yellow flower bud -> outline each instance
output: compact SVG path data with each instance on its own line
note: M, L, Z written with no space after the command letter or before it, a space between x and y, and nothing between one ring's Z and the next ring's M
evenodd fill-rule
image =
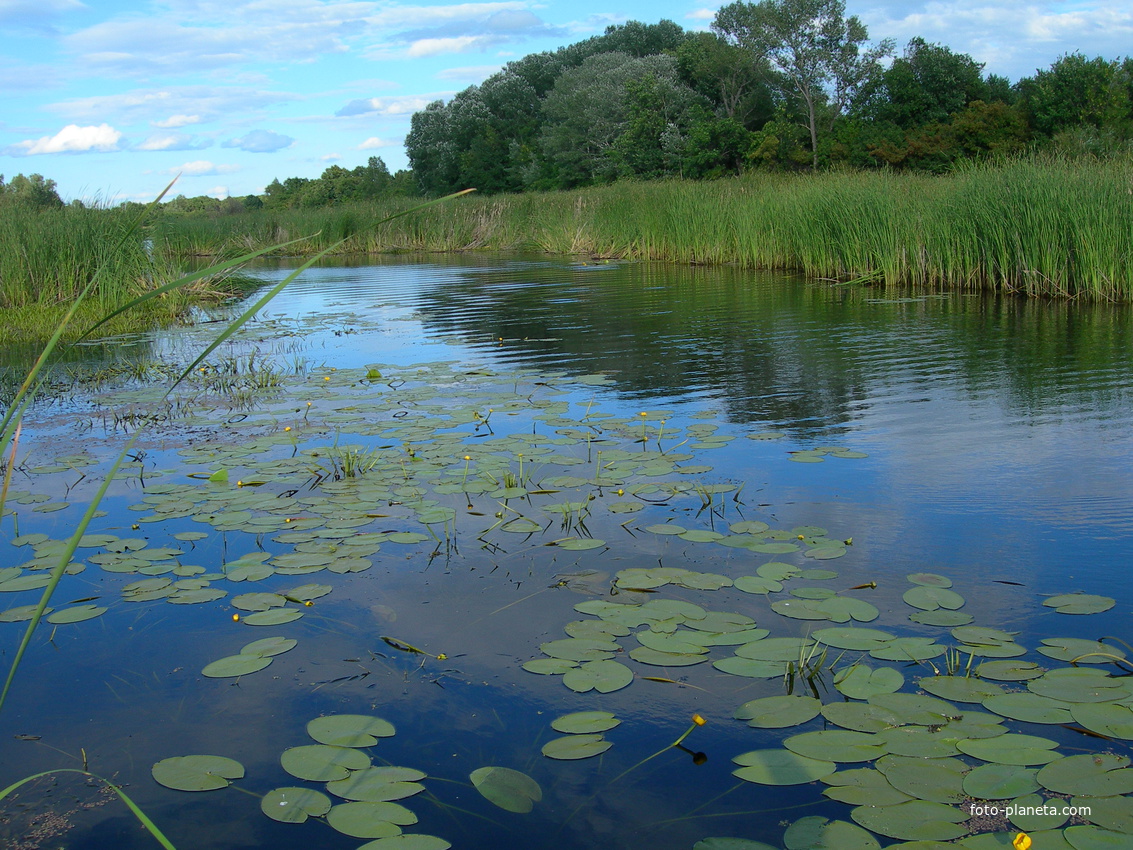
M437 660L442 660L442 661L447 659L447 655L445 653L441 653L436 656Z
M232 614L232 620L237 623L240 619L240 615L238 614Z
M1026 833L1020 832L1016 836L1012 842L1012 845L1015 850L1028 850L1032 845L1032 840Z
M692 717L692 721L698 726L702 726L706 724L707 721L702 716L698 714L694 714Z

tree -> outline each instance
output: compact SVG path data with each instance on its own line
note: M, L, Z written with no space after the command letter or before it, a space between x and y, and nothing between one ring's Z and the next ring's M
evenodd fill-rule
M909 42L902 57L897 58L878 80L879 84L867 110L876 120L889 121L906 130L934 122L942 122L974 101L987 99L989 87L982 77L983 65L965 54L955 54L947 47L929 43L918 37Z
M748 52L728 42L717 34L701 32L683 43L675 52L681 77L691 88L711 101L721 117L735 120L748 129L758 129L774 115L774 105L771 91L766 82L770 75L752 62Z
M1123 124L1131 118L1130 92L1123 65L1097 57L1088 60L1079 52L1059 58L1047 71L1038 71L1034 77L1019 82L1024 109L1035 131L1047 136L1088 125L1094 128Z
M55 180L47 179L39 174L33 174L29 176L18 174L5 185L0 174L0 196L23 205L39 208L59 208L63 206L63 202L57 193Z
M868 37L867 27L855 16L846 19L844 0L767 0L754 4L738 0L718 10L711 28L730 42L750 51L755 62L766 62L776 77L785 96L792 96L800 103L810 138L813 168L818 165L820 115L825 109L828 117L823 130L832 129L835 121L875 76L881 72L880 59L892 54L893 44L887 39L874 48L863 49Z

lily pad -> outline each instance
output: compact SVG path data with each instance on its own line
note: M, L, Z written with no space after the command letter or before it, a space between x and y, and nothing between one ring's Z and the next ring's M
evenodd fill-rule
M787 850L824 850L824 848L837 848L837 850L880 850L880 846L875 837L859 826L845 821L832 821L820 816L803 817L789 826L784 834L783 841Z
M488 766L476 769L470 775L470 779L480 794L495 805L507 811L518 813L526 813L531 811L535 803L542 800L542 791L537 782L524 773L505 767Z
M581 693L596 690L600 693L611 693L627 686L632 682L634 673L627 666L615 661L604 660L584 663L577 667L566 672L562 682L571 690Z
M842 770L821 779L828 787L822 794L827 797L851 805L863 805L888 806L911 800L910 796L893 788L878 770L870 768L858 768L860 769Z
M410 825L417 822L417 817L413 812L396 803L388 802L349 802L333 806L327 814L327 821L332 828L344 834L357 838L382 838L400 834L402 825Z
M940 803L922 800L914 800L886 807L860 806L851 810L851 819L873 832L897 839L920 841L947 841L968 834L968 830L960 824L968 818L967 814L954 807Z
M1049 739L1024 734L1006 734L992 738L958 741L956 745L961 752L984 761L1005 765L1033 766L1047 764L1063 757L1060 753L1054 751L1058 743Z
M968 765L956 758L926 758L886 755L876 762L876 768L883 773L893 787L917 799L943 803L958 803L964 798L963 785L963 775L968 769Z
M1109 610L1115 605L1115 600L1109 597L1080 593L1053 596L1043 602L1044 606L1054 608L1058 613L1079 615L1099 613Z
M371 747L377 743L378 738L391 737L395 734L395 728L389 722L377 717L362 715L343 714L326 716L313 719L307 725L307 732L315 740L322 744L343 747Z
M792 752L815 759L821 758L825 760L840 763L848 763L873 761L886 754L887 750L883 743L872 734L850 730L836 729L802 733L788 738L783 742L785 747Z
M1109 753L1097 753L1069 756L1050 763L1041 769L1036 778L1041 786L1056 793L1080 796L1105 797L1127 794L1133 791L1133 769L1129 769L1130 758Z
M963 790L968 796L983 800L993 800L1012 799L1034 792L1040 787L1035 778L1038 771L1015 764L1003 764L991 763L975 767L963 779Z
M600 733L616 727L621 723L611 712L595 710L571 713L557 718L551 722L551 727L557 731L568 734L577 734Z
M1071 722L1072 718L1068 704L1036 694L1035 693L1007 693L987 698L983 702L983 706L994 713L1020 721L1045 724L1063 724Z
M746 781L767 785L791 785L804 784L824 777L835 771L836 765L831 761L814 759L781 749L767 749L747 752L733 758L741 767L733 771L734 775Z
M1103 642L1072 638L1054 638L1042 640L1042 645L1036 651L1053 659L1080 664L1102 664L1111 663L1116 659L1125 659L1125 653L1121 648Z
M373 840L361 846L356 850L449 850L452 846L451 842L437 836L419 833L404 833Z
M919 609L929 611L944 608L950 610L956 610L963 606L965 602L964 598L955 592L941 587L935 586L918 585L904 593L902 598L908 604Z
M345 779L352 770L361 770L370 766L370 757L357 749L319 744L295 747L284 750L281 756L281 763L285 771L297 778L313 781L321 781L326 782Z
M95 618L109 610L105 607L86 604L58 610L46 617L47 623L58 624L75 623Z
M339 797L353 801L378 802L389 802L407 798L423 791L425 787L415 780L425 779L425 773L416 769L390 766L381 766L352 771L345 779L327 782L327 790Z
M1133 710L1126 705L1081 703L1070 706L1073 719L1087 729L1096 733L1124 740L1133 740Z
M261 811L274 820L286 823L303 823L310 817L320 817L328 813L333 803L326 795L311 789L295 787L285 787L271 790L261 799Z
M612 746L612 742L607 741L598 734L579 734L553 739L545 744L541 750L544 756L558 760L576 760L588 758L601 754Z
M822 703L817 699L805 696L788 695L767 697L749 701L740 706L733 715L737 719L744 720L753 728L784 728L800 725L819 715Z
M934 676L920 679L917 686L935 696L948 700L969 703L982 703L987 697L1003 694L1003 690L1000 686L976 678L960 676Z
M897 692L904 685L904 676L898 670L887 667L873 669L863 664L857 664L837 672L834 677L835 688L844 695L852 699L866 700L877 694Z
M154 779L163 786L177 790L194 792L220 789L228 786L232 780L243 778L245 773L244 768L240 763L225 757L209 755L192 755L164 759L153 765L151 772Z
M214 678L236 677L256 672L265 668L272 663L273 658L256 655L239 654L219 659L207 665L201 671L204 676Z

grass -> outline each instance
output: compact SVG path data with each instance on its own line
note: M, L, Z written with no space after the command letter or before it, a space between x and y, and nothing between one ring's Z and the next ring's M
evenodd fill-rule
M339 239L338 253L371 254L394 251L527 250L700 264L734 264L744 268L790 271L841 282L940 290L980 290L1100 300L1133 300L1133 164L1126 162L1073 162L1036 158L975 166L943 177L892 173L755 174L717 182L669 181L618 184L568 192L475 198L429 210L414 218L377 226L377 221L411 202L311 210L255 211L217 219L166 218L154 237L167 257L192 252L214 255L260 247L301 233L322 232L301 250L312 253Z

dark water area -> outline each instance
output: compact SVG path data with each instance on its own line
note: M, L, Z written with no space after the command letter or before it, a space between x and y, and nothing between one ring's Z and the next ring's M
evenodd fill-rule
M142 573L119 568L95 539L75 554L86 569L64 578L51 605L96 604L110 610L83 623L40 624L0 719L0 788L43 769L88 767L120 784L180 848L357 848L369 840L340 834L319 818L296 825L265 818L257 798L279 787L327 788L288 774L279 762L284 749L313 743L306 723L327 714L378 715L398 730L367 751L373 761L427 772L424 793L400 800L420 821L404 828L469 848L688 848L713 835L784 846L784 827L808 815L850 822L852 806L822 796L826 784L758 785L733 776L737 754L780 747L790 735L835 727L820 716L794 728L751 728L731 715L747 700L786 694L783 676L731 675L709 663L672 667L629 659L635 637L614 637L634 683L609 693L575 693L560 677L523 670L571 622L597 619L574 605L599 600L635 605L670 599L752 618L776 639L846 624L962 646L946 627L909 620L910 573L947 576L973 625L1014 632L1028 662L1066 667L1036 652L1044 638L1130 638L1133 589L1127 577L1133 530L1133 310L1118 306L945 294L902 294L724 269L483 255L403 258L309 269L168 401L160 394L234 311L202 312L193 326L97 343L52 376L51 395L31 408L18 449L0 567L41 573L29 534L64 540L137 424L150 422L88 531L181 550ZM127 848L157 846L122 805L68 775L26 786L0 803L0 844L14 847ZM365 570L201 579L227 595L199 605L128 597L131 581L217 576L250 552L274 559L373 532L384 536ZM149 770L161 758L216 754L239 760L247 773L230 788L193 794L158 786ZM555 717L592 709L612 712L622 723L604 734L614 746L597 757L562 761L543 756ZM249 591L280 592L312 581L332 588L292 623L246 628L232 599ZM488 764L525 772L541 786L542 799L525 815L491 805L467 779ZM877 619L845 622L784 616L775 601L814 599L815 587L872 604ZM225 679L199 672L253 640L279 635L299 641L262 671ZM905 694L948 666L944 655L900 662L832 648L826 662L843 671L855 662L899 670ZM1128 756L1128 739L1094 742L1057 724L1007 719L1010 732L1051 737L1067 755L1099 749ZM668 584L636 590L640 574L659 565L730 579L715 591ZM777 592L751 593L729 584L770 562L796 570ZM1070 592L1108 597L1116 604L1100 613L1068 616L1042 603ZM736 546L738 522L765 523L794 552ZM6 589L0 574L0 613L38 602L39 589ZM5 670L27 624L0 621ZM685 742L708 761L665 747L687 729L693 712L707 719ZM339 473L353 445L376 465L353 478ZM282 523L319 516L307 549ZM818 684L823 704L846 701L829 671ZM547 527L519 534L501 526L519 514ZM710 539L647 530L673 522ZM601 538L591 549L563 549L558 540ZM507 496L505 467L529 493ZM259 268L266 282L284 278L287 266ZM448 508L456 517L442 525L428 512ZM549 506L575 502L571 522ZM383 635L429 654L398 652ZM709 661L731 656L734 646L717 645ZM223 466L227 484L203 480ZM208 381L230 368L232 382ZM1133 690L1114 703L1133 707Z

